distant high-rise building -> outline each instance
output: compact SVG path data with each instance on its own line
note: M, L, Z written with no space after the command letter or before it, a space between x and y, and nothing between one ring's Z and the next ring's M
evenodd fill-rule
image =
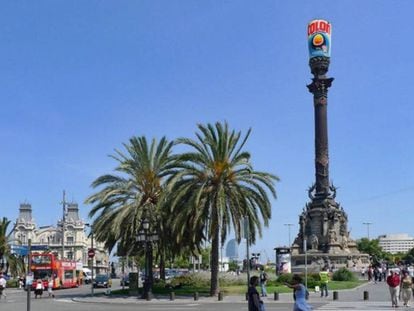
M238 260L238 244L236 240L234 238L227 243L226 250L226 257L227 257L231 260Z
M409 234L403 233L405 234L393 234L383 235L379 236L379 245L383 250L392 254L401 253L405 253L414 248L414 237L407 235Z

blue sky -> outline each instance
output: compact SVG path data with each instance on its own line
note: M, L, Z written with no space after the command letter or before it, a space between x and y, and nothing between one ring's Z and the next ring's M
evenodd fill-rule
M306 190L314 182L314 163L313 100L305 85L311 82L306 35L307 23L314 18L323 18L332 22L332 51L329 75L335 78L328 100L330 165L330 178L339 189L337 198L348 214L352 238L367 236L365 221L371 222L370 235L404 232L414 235L412 223L414 184L413 150L414 114L412 92L414 63L412 38L414 2L408 1L147 1L54 1L2 1L0 13L0 97L1 107L0 138L0 215L15 220L21 202L30 202L38 225L55 224L61 213L62 190L66 190L68 199L79 202L82 216L86 219L90 207L82 203L92 191L90 184L98 176L112 171L116 163L107 156L134 135L160 138L164 134L170 139L184 136L193 137L197 124L225 120L234 128L246 132L250 126L253 131L247 146L256 168L277 174L282 180L277 185L278 199L274 201L272 221L252 251L266 252L273 259L273 247L288 243L288 230L284 223L296 224L291 230L292 241L298 230L298 216L308 199Z

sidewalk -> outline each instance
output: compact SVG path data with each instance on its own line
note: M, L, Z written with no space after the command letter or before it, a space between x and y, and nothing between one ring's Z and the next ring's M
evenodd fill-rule
M360 302L364 301L364 291L368 291L370 301L380 301L386 302L390 301L390 297L387 284L383 282L378 284L370 283L364 284L354 289L338 291L338 302ZM136 297L102 296L88 297L77 297L72 299L73 301L87 303L102 303L125 304L151 303L152 302L169 304L174 303L187 303L194 302L194 298L191 296L176 296L174 301L170 301L169 296L156 296L150 302ZM210 297L200 296L196 303L201 303L206 302L211 303L215 302L220 303L241 303L246 302L245 296L237 295L232 295L230 296L224 296L222 301L218 301L218 297ZM293 297L292 293L279 293L279 300L274 300L274 293L269 293L268 297L263 298L266 304L293 303ZM328 297L320 298L320 293L310 292L309 303L328 303L333 301L333 293L331 290Z

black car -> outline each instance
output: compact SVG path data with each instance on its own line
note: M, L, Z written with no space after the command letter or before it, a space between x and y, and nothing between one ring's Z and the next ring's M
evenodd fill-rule
M94 288L101 287L106 288L111 287L112 283L112 281L107 275L101 274L102 275L97 275L93 281L93 286Z

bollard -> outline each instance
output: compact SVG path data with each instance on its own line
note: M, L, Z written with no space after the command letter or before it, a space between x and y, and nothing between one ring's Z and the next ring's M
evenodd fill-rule
M369 300L369 292L368 291L364 291L363 294L363 299L365 300Z
M170 292L170 298L171 302L173 300L175 300L175 292Z
M199 293L198 292L194 292L194 299L196 302L199 298Z
M248 291L247 293L246 291L245 296L246 301L248 301Z
M222 301L223 299L223 294L224 293L220 292L218 294L218 301Z
M335 291L333 293L333 300L338 300L338 293L339 292Z
M279 300L279 293L278 292L274 292L274 299L275 301Z

